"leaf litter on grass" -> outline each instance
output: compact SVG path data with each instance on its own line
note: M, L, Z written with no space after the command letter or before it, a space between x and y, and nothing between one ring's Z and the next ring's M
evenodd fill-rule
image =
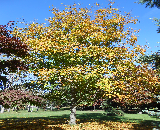
M140 129L141 130L151 130L154 128L156 128L155 125L150 124L146 123L142 123L145 121L141 120L141 122L137 121L133 122L134 120L130 120L129 118L112 116L108 116L104 120L103 115L100 119L99 116L101 115L97 114L98 119L94 119L94 117L96 117L95 113L91 115L89 114L87 114L87 117L86 116L82 114L81 119L80 116L81 114L78 116L76 121L77 125L73 126L68 125L69 121L69 117L65 118L67 116L65 116L61 118L53 118L41 117L31 117L15 118L11 118L0 120L0 125L2 129L16 129L14 130L22 129L26 130L30 129L35 130L40 130L44 129L49 130L70 130L68 129L75 130L84 130L82 129L89 130L95 129L98 130L121 130L119 129L126 130L131 129L136 130ZM91 118L87 118L89 116Z
M124 122L106 121L90 119L91 120L81 119L77 119L77 125L72 126L68 125L68 122L70 122L66 119L60 118L62 119L56 119L52 120L46 119L27 119L23 118L23 119L16 120L18 119L12 119L0 120L2 128L3 129L12 129L14 128L15 130L22 129L26 129L39 130L44 129L49 130L47 129L56 130L84 130L82 129L89 130L122 130L127 130L131 129L136 130L140 129L145 130L149 130L153 128L153 127L145 125L144 126L140 126L138 123Z

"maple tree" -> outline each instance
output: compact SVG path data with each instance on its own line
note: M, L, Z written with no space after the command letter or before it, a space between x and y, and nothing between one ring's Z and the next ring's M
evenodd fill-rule
M50 93L56 95L60 98L69 98L71 102L71 107L70 120L69 124L76 124L76 106L80 103L84 101L88 103L92 101L90 96L95 94L97 90L101 90L105 91L105 95L103 92L103 96L107 96L110 98L110 92L116 89L111 86L116 86L122 89L125 89L125 80L118 84L113 76L107 79L104 75L123 75L127 69L134 67L135 57L139 55L139 54L144 55L145 49L138 45L136 45L137 38L134 33L139 31L134 30L131 28L125 28L125 25L132 23L136 24L137 19L132 18L129 12L123 15L119 14L119 10L111 7L112 2L109 3L109 8L97 9L94 13L94 17L91 17L92 9L84 8L77 8L76 5L66 7L65 10L61 11L53 7L51 10L54 16L47 19L50 25L46 26L43 24L33 23L24 28L15 28L12 34L20 38L24 42L31 48L30 52L30 56L25 57L26 61L30 66L30 71L39 76L39 83L45 84L44 85L43 89L53 90L56 93ZM45 85L49 81L55 83L50 86ZM54 90L58 83L61 89ZM126 45L132 47L131 50L127 49ZM116 90L111 96L116 95ZM134 73L136 71L130 70ZM130 79L124 79L128 81Z
M116 81L118 81L116 85L116 89L113 91L117 93L117 94L113 99L112 101L114 101L120 104L121 106L126 107L126 106L131 107L139 107L139 108L143 106L153 102L157 99L155 99L155 94L158 94L160 89L160 87L158 79L156 73L156 71L151 69L148 69L147 66L138 66L134 65L136 66L131 68L127 71L127 69L124 74L120 76L115 75L114 77ZM122 89L121 84L122 81L124 81L125 87L126 88ZM124 79L125 77L125 81Z
M1 71L6 75L8 75L9 72L16 73L19 67L19 70L28 70L28 66L24 63L22 59L26 56L29 55L28 51L29 49L27 45L22 42L16 37L12 35L11 34L11 33L13 29L14 21L10 21L7 25L0 25L0 54L6 54L3 56L11 58L9 59L11 60L2 60L1 58L0 63ZM29 103L35 104L40 106L40 102L42 101L43 103L44 99L41 97L39 97L35 95L34 96L32 92L21 91L23 90L14 90L12 87L13 90L9 90L12 88L9 88L10 89L4 87L4 91L3 89L0 93L0 104L4 106L3 107L7 108L11 108L14 106L21 106L25 104L23 103ZM8 80L6 77L2 76L0 76L0 80L2 80L4 85L5 87L5 85ZM5 70L7 67L9 71L7 73ZM16 87L15 86L11 86L13 87L16 89Z
M2 72L7 75L9 73L4 70L8 67L9 71L13 73L15 73L19 67L20 70L26 70L28 69L27 65L22 62L22 60L17 58L17 57L22 58L29 54L28 51L29 50L27 45L21 42L18 38L11 35L11 33L13 29L14 21L10 21L7 25L0 25L0 54L6 54L3 56L7 57L11 56L10 59L11 60L0 60L0 64L1 72ZM6 77L2 76L0 76L0 80L2 80L5 85L8 80Z
M33 104L37 106L41 106L44 101L45 103L45 99L41 96L35 95L34 96L32 92L21 90L20 90L9 89L5 90L1 92L0 93L0 104L4 106L2 107L8 108L12 108L16 106L18 107L22 107L22 106L27 104L28 103Z

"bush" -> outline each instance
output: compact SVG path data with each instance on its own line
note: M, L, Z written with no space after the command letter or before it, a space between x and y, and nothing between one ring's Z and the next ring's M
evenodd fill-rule
M112 108L111 103L109 99L105 99L107 100L103 101L101 108L102 106L102 108L105 112L110 110Z
M124 112L121 110L116 110L115 108L111 108L107 111L108 110L105 111L108 116L124 116Z
M103 102L102 107L102 108L108 116L124 116L124 112L121 110L117 110L111 105L113 105L111 101L111 99L105 99L107 100Z

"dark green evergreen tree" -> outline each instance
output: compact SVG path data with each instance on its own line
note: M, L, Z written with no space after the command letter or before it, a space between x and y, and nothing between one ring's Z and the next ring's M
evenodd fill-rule
M146 4L146 8L147 7L153 8L151 7L156 7L160 9L160 0L139 0L139 2L137 3Z

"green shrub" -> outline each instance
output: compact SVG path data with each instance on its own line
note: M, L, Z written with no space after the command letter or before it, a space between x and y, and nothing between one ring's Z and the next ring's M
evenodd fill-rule
M124 112L121 110L117 110L114 108L113 107L110 113L116 116L124 116Z
M112 107L109 101L109 99L105 100L107 101L103 101L101 108L102 106L102 108L105 112L110 110Z
M103 102L102 107L105 112L105 114L107 114L109 116L124 116L124 112L121 110L117 110L114 108L113 108L111 103L109 99L107 99L107 100Z

